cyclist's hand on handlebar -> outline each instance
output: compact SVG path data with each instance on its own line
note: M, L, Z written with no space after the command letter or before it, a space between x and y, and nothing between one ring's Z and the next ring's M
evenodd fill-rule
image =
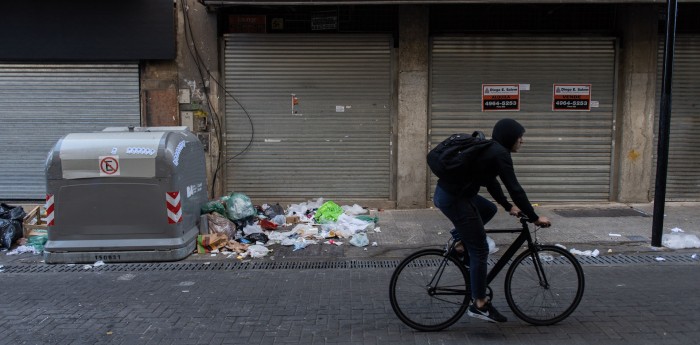
M551 226L551 222L547 217L543 217L541 216L533 223L536 225L542 227L547 227Z
M521 210L516 206L512 206L509 212L509 213L511 216L520 217L521 215Z

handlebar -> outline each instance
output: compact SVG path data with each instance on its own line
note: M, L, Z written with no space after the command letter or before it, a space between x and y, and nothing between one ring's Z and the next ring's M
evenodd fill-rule
M530 221L529 217L523 213L521 212L519 212L517 216L522 224L525 225L525 223ZM540 227L545 228L551 226L551 224L546 226L539 225ZM533 223L534 225L534 222Z

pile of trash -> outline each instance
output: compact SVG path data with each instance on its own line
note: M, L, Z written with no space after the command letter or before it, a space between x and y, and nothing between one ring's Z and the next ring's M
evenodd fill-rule
M3 203L0 206L0 249L7 250L7 255L16 255L29 252L35 254L41 254L47 241L48 237L47 231L36 229L29 231L25 239L24 228L24 223L28 221L28 216L22 206L13 206ZM12 248L16 243L17 245L14 249Z
M217 200L212 200L202 206L202 214L207 214L208 234L197 236L197 253L230 253L240 259L265 257L273 250L268 247L274 244L285 246L292 246L294 251L301 250L310 245L322 244L340 246L346 242L353 246L362 247L370 245L368 233L381 231L376 225L379 219L367 214L368 210L356 204L351 206L340 206L332 201L325 201L321 198L298 204L289 205L286 210L278 204L255 206L247 195L240 193L232 193ZM371 246L378 246L374 241Z
M23 220L26 215L24 209L20 206L12 206L2 203L0 206L0 247L6 249L10 249L17 240L23 236Z

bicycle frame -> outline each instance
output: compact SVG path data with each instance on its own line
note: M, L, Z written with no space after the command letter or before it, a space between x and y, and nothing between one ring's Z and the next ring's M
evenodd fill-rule
M535 244L530 233L530 230L526 220L521 217L520 221L522 225L522 229L493 229L484 231L488 234L491 233L521 233L512 243L490 271L488 272L486 281L488 286L493 280L507 264L508 261L514 257L516 253L524 243L528 243L528 249L533 249ZM541 281L543 277L541 273L541 262L539 262L539 257L535 260L537 261L536 266L538 275ZM545 279L545 285L546 283L546 277Z
M534 252L536 243L533 239L526 219L521 218L520 221L523 227L510 229L485 229L486 234L499 233L520 233L496 263L492 269L488 271L486 281L487 287L515 255L522 245L527 243L529 249ZM437 270L438 273L434 276L428 284L428 292L431 296L440 295L463 295L468 291L446 287L436 287L436 282L441 280L444 269L448 262L447 256L441 262ZM535 255L534 263L538 277L543 287L549 287L547 279L542 270L542 264L539 257ZM453 241L449 246L448 253L454 249L456 242Z

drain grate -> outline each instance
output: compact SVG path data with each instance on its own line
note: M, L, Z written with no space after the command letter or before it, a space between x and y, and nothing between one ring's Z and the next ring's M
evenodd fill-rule
M563 217L569 218L576 217L627 217L634 216L649 217L652 216L642 211L631 208L588 208L584 209L554 209L553 212Z
M230 262L196 263L115 263L96 267L80 264L57 264L53 265L45 264L7 265L0 269L0 273L47 273L90 272L94 271L105 272L137 272L160 271L221 271L244 270L295 270L318 269L395 269L401 260L350 260L348 261L334 261L330 262L312 261L266 262ZM700 263L700 259L694 258L689 254L659 254L657 255L622 255L593 257L577 256L577 258L582 265L604 266L611 265L678 263ZM427 266L437 265L439 261L435 260L432 262L425 262ZM489 265L494 265L498 258L489 258ZM664 260L657 260L660 256Z

